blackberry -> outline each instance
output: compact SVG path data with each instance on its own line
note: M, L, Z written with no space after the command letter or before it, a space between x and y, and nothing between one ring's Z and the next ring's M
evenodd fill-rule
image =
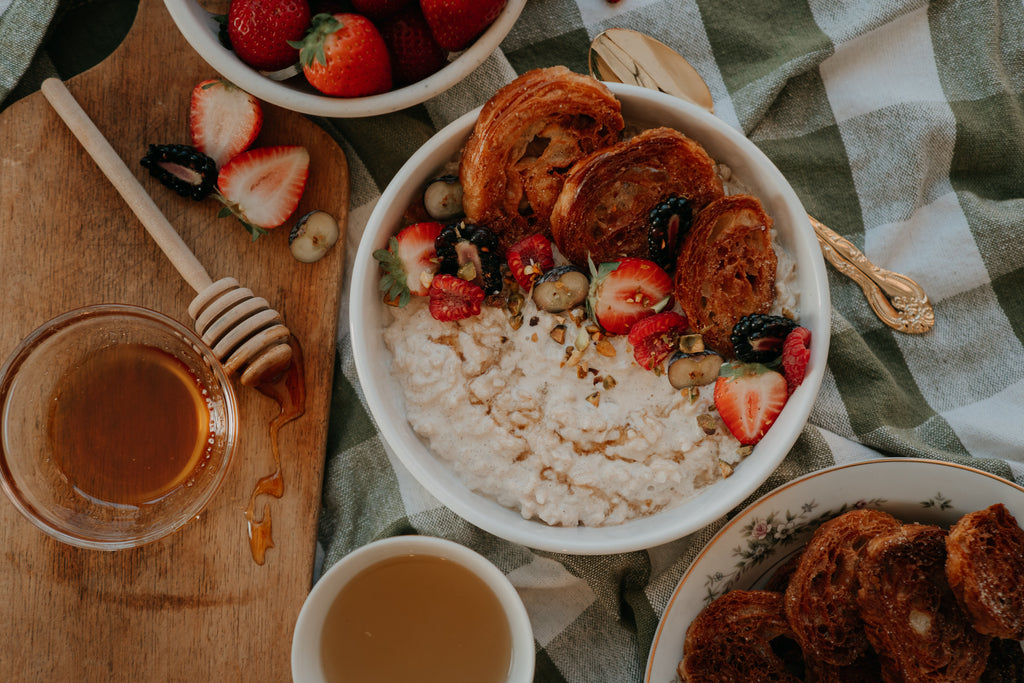
M140 161L141 165L149 170L151 175L183 197L189 197L197 201L205 198L215 189L218 173L215 161L192 146L180 144L151 145L148 152Z
M503 257L498 238L494 233L485 227L460 222L447 225L435 240L435 249L440 262L440 272L454 275L477 284L483 289L486 295L498 294L502 291L503 285L502 267Z
M685 197L671 195L652 208L648 215L648 247L650 259L669 272L675 268L679 247L685 234L690 230L693 220L692 204Z
M763 314L751 314L741 318L733 328L730 338L737 358L745 362L770 363L781 357L784 340L789 333L798 326L797 322L785 317Z

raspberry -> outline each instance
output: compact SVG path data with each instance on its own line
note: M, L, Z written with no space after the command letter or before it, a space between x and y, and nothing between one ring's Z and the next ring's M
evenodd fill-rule
M676 349L680 335L684 333L688 326L688 320L685 316L672 312L661 312L646 317L634 324L628 335L628 340L634 350L634 357L638 364L648 370L652 370L659 365Z
M810 348L811 332L805 327L796 327L788 334L784 340L781 359L783 372L786 378L790 395L803 382L810 355Z

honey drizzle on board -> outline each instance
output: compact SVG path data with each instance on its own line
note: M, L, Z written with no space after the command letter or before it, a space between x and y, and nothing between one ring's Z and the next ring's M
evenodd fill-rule
M280 408L278 415L271 421L269 428L275 468L273 472L259 479L252 492L245 513L250 548L254 561L259 565L264 565L266 551L274 546L272 534L272 517L269 503L264 503L261 516L257 519L255 510L257 497L265 494L280 499L284 491L284 480L281 465L282 461L279 442L279 432L283 426L301 416L305 410L305 386L303 357L301 347L294 335L289 341L293 351L292 361L288 369L273 379L256 386L257 390L274 400Z

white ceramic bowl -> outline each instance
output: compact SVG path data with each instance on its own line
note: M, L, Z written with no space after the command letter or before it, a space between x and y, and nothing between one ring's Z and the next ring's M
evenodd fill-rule
M272 80L240 60L234 52L224 47L218 40L219 25L210 13L203 9L196 0L164 0L169 13L183 36L207 63L225 78L261 100L291 110L312 115L339 118L350 118L380 115L397 111L423 102L445 91L460 81L480 65L498 46L514 24L525 5L526 0L508 0L502 12L486 31L468 48L460 53L442 69L421 81L377 95L354 98L331 97L318 92L300 76L284 81Z
M320 657L320 638L329 609L338 593L349 581L363 570L390 558L412 555L442 557L470 570L488 586L498 598L508 619L512 641L512 657L507 683L530 683L533 679L535 664L535 652L532 628L525 607L514 587L500 570L481 555L460 544L440 538L410 535L394 537L371 543L350 553L330 568L315 585L301 609L293 636L291 656L292 675L295 683L326 683Z
M1024 521L1024 487L970 467L931 460L891 458L839 466L811 473L773 490L734 517L706 546L681 579L666 608L654 637L644 683L678 683L676 668L683 655L683 644L687 627L710 601L731 589L761 588L774 571L805 544L815 529L825 521L851 509L866 507L886 511L903 521L936 524L947 528L965 514L1002 502L1019 521Z
M435 135L400 169L377 203L361 239L353 271L350 312L354 359L366 400L387 445L423 486L460 516L487 531L508 540L537 549L578 554L618 553L651 547L677 539L712 522L740 503L770 475L792 446L806 422L822 379L828 350L830 306L824 261L801 203L778 169L749 140L708 112L673 97L634 86L608 84L621 101L625 119L673 127L703 144L713 158L732 167L734 174L761 200L774 220L780 242L798 261L801 323L812 331L811 359L804 384L795 391L775 424L749 457L737 466L733 475L704 489L699 495L675 507L616 526L598 527L554 527L523 516L467 489L448 466L429 451L407 422L402 391L389 372L390 354L380 339L386 316L378 287L379 273L372 251L386 246L389 237L397 231L402 213L437 170L463 146L480 110L468 113Z

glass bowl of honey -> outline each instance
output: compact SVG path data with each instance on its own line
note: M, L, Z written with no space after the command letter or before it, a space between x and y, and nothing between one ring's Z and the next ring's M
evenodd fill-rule
M57 540L80 547L114 551L139 546L170 534L203 511L225 478L236 443L238 415L233 386L212 351L189 329L159 312L131 305L102 304L69 311L42 325L21 342L0 370L0 485L19 511L37 527Z

